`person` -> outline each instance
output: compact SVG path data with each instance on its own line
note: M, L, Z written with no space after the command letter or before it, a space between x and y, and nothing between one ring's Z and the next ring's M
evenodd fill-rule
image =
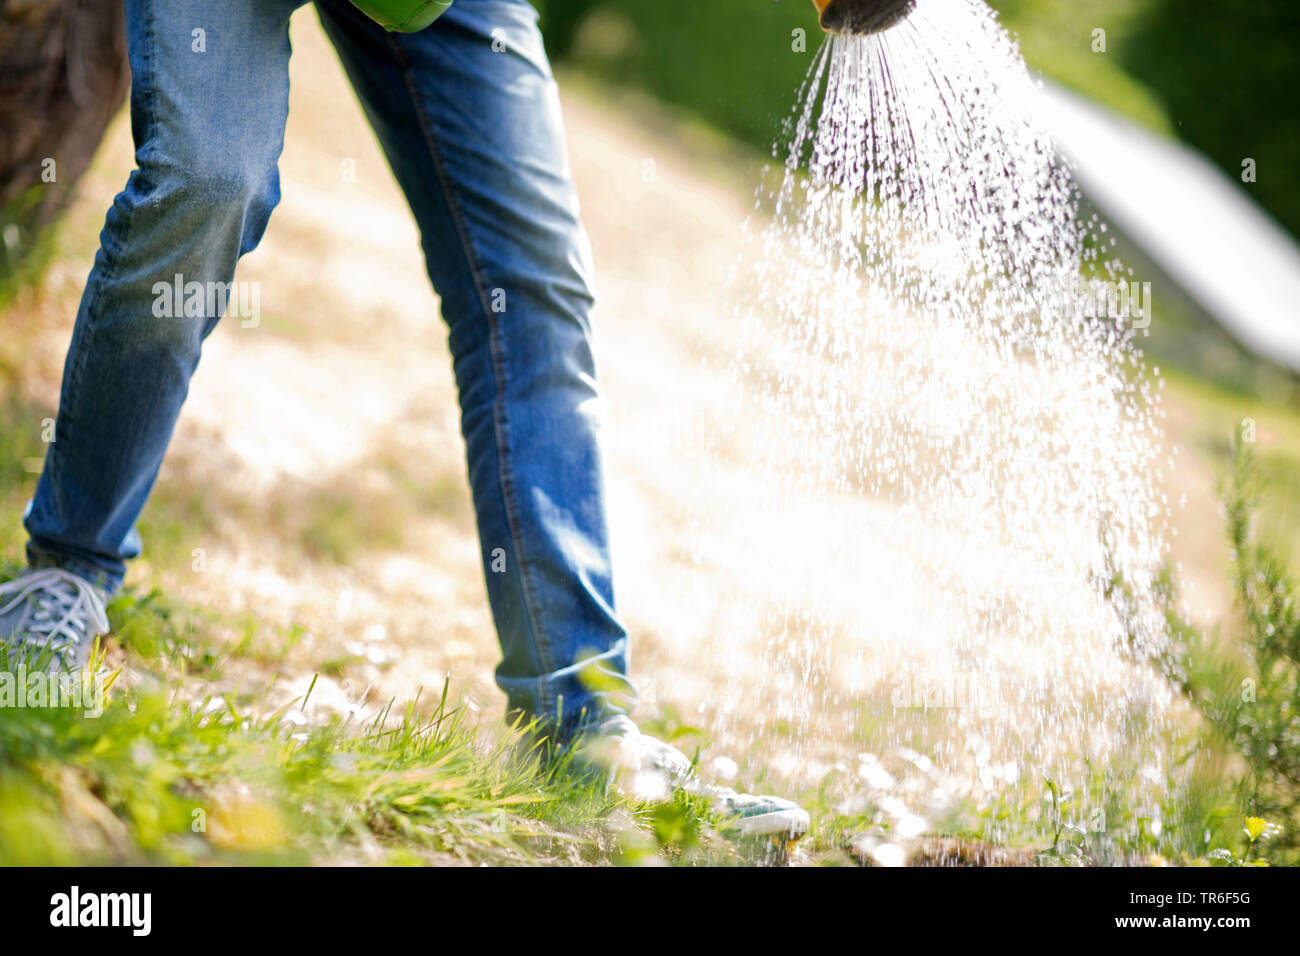
M628 633L615 608L595 401L597 389L591 342L592 262L568 162L556 88L533 8L524 0L456 0L442 17L416 34L388 33L345 0L316 0L317 11L418 223L427 269L448 327L487 590L503 656L495 675L511 712L535 721L559 748L586 741L579 751L603 767L653 771L676 787L701 787L685 755L641 731L629 717L638 696L628 673ZM289 19L307 0L125 0L131 79L130 114L137 166L109 210L67 352L54 439L25 519L28 568L0 589L0 637L20 653L43 652L60 667L83 668L95 638L109 630L104 607L142 546L135 523L155 481L205 339L222 316L212 300L164 318L155 314L156 283L218 288L233 281L237 260L257 246L280 195L277 167L288 111ZM809 816L789 801L706 787L747 832L806 832Z

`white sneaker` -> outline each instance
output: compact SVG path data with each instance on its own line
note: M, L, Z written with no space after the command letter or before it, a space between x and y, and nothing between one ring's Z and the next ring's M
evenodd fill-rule
M26 571L13 580L0 585L0 641L9 646L9 666L14 667L21 661L38 663L51 669L79 671L86 666L96 637L106 633L109 628L106 612L107 595L84 578L58 567Z
M578 761L606 772L611 785L635 798L651 802L669 799L675 789L710 799L715 813L723 818L722 828L743 836L785 835L792 840L804 836L810 828L810 815L792 801L768 795L744 794L729 788L704 784L695 773L690 760L676 748L665 742L641 732L628 716L620 715L604 720L591 729L576 754Z

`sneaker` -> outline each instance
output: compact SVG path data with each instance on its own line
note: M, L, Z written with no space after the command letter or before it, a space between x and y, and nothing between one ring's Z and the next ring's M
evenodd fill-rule
M702 785L698 791L712 799L714 812L723 818L722 828L748 837L771 836L783 836L792 841L803 837L811 826L809 813L792 801L769 795L755 795L738 792L730 788Z
M109 630L106 612L107 594L80 576L60 568L30 569L11 581L0 585L0 641L9 647L9 666L15 666L20 660L39 663L53 670L81 670L87 665L95 639Z
M636 798L653 802L670 798L674 789L701 796L711 801L714 812L723 818L722 829L745 837L784 836L794 840L806 834L810 827L810 814L791 801L772 796L740 793L730 788L704 784L696 774L689 759L678 749L641 731L628 716L618 715L596 724L587 734L575 755L579 763L596 768L608 775L608 783Z

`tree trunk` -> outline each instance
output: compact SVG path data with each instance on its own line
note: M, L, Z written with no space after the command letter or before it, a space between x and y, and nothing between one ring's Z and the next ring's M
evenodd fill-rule
M107 126L123 102L130 83L121 0L0 0L0 277L10 272L37 248L40 231L54 219L70 198L72 188L87 168Z

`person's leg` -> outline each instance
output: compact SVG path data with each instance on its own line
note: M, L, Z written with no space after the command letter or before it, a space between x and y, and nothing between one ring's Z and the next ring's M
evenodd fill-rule
M449 329L488 593L504 653L496 677L512 708L557 725L558 737L567 738L591 722L631 710L636 693L627 676L627 635L615 611L596 411L597 395L589 318L592 303L590 252L570 175L557 94L532 7L523 0L459 0L434 25L414 35L387 34L343 0L317 0L318 9L420 225L427 265Z
M231 282L238 257L256 246L279 195L276 163L281 150L288 105L289 15L303 0L125 0L132 81L130 107L137 166L107 215L99 250L83 294L64 370L59 412L42 476L26 515L29 561L34 567L58 566L86 577L111 591L122 581L125 560L140 553L135 521L155 480L205 338L218 321L224 300L215 284ZM182 284L181 314L176 314L175 284ZM190 299L197 282L206 294Z

